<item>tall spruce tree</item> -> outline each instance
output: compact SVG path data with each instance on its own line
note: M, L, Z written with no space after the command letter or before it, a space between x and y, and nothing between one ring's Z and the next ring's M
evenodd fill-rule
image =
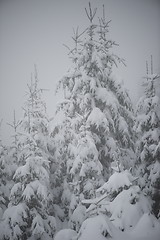
M89 2L89 10L85 9L89 22L89 26L81 33L76 30L73 37L75 45L74 49L70 49L70 54L73 64L72 68L68 72L61 80L58 86L58 90L62 89L64 92L64 100L58 105L57 114L61 116L61 120L55 126L53 133L56 148L55 155L58 160L57 177L63 175L67 177L61 178L61 182L65 178L65 193L62 194L62 200L66 200L70 205L68 214L70 219L80 202L80 199L95 197L95 189L99 187L103 182L103 177L107 179L111 172L111 163L116 162L122 168L126 168L132 165L133 151L133 138L132 134L133 118L133 113L131 101L127 92L114 76L113 71L119 62L125 62L112 52L112 48L117 43L107 38L108 28L108 22L106 20L103 6L103 17L99 19L99 22L95 24L94 21L97 9L92 9Z
M46 108L44 103L42 100L42 91L38 86L38 80L36 70L35 71L34 81L28 86L27 99L24 106L24 116L21 123L22 130L20 139L21 145L18 156L18 160L20 165L13 176L15 183L10 194L10 201L7 209L3 215L3 220L1 224L1 239L35 239L39 240L42 239L53 239L56 225L52 210L52 201L53 199L50 188L50 179L49 175L50 165L47 153L47 143L46 139L48 135L48 123L46 115Z
M153 74L153 67L152 56L151 59L151 69L149 73L148 68L148 63L146 63L147 69L147 74L144 79L143 86L145 91L143 95L138 102L136 111L136 115L135 130L137 134L137 141L136 148L138 169L138 173L137 173L140 177L139 182L143 190L149 195L150 195L153 201L153 210L156 217L160 212L160 179L160 118L158 114L159 113L160 99L156 94L155 83L159 78L158 74Z
M10 170L10 174L8 174L13 181L13 176L16 170L19 165L19 163L18 156L21 144L20 141L20 136L19 131L20 129L21 121L16 119L16 113L14 109L13 116L13 121L11 123L7 123L12 129L13 134L11 135L11 139L13 139L10 146L8 148L8 153L7 158L9 161L8 167Z
M7 182L6 181L6 171L5 167L6 163L5 157L7 154L7 149L3 144L1 136L1 132L2 120L0 122L0 220L2 216L5 209L6 209L7 201L8 200L5 193L6 193L5 190Z
M14 118L12 123L10 124L9 124L13 129L13 134L12 136L14 140L13 141L11 144L11 146L5 146L2 142L2 140L0 140L0 180L1 178L0 185L0 206L3 211L1 209L1 215L5 209L6 209L9 202L9 197L11 189L12 188L14 183L13 180L13 176L17 168L18 164L17 153L18 155L18 136L17 129L19 125L20 122L17 122L15 116L15 110L14 112Z

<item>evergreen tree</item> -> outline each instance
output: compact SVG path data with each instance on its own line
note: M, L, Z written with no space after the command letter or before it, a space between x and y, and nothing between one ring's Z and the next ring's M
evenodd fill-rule
M24 117L21 123L22 130L20 139L21 145L18 156L18 160L20 164L13 177L15 182L10 194L10 201L7 209L3 215L3 220L1 226L1 239L38 239L36 240L45 239L53 239L56 225L52 210L52 199L53 199L50 188L50 180L49 173L50 167L47 152L47 143L46 139L48 135L48 124L45 105L41 97L42 90L38 86L38 80L36 70L35 73L35 78L28 87L28 97L24 107Z
M17 129L19 125L19 122L16 122L15 115L15 111L14 113L14 119L12 124L8 124L13 127L14 132L14 135L12 136L14 139L11 145L12 146L4 146L2 142L2 140L0 140L0 180L1 178L0 187L0 195L1 197L0 206L3 210L1 213L1 215L6 208L9 202L9 197L11 189L12 188L14 183L13 180L13 176L17 167L17 160L18 148L18 144L17 140L18 136Z
M5 157L7 150L4 146L2 142L1 135L1 131L2 119L0 122L0 220L2 216L7 204L6 203L5 193L6 181L5 164Z
M153 210L156 216L158 216L160 209L159 201L160 199L160 193L159 195L160 189L160 118L158 114L159 112L159 106L160 102L159 98L156 94L155 85L155 81L159 78L158 74L153 74L153 68L152 57L151 59L151 73L148 72L148 63L147 66L147 75L144 80L143 85L145 90L143 95L138 102L136 111L136 115L135 130L137 134L137 150L136 148L137 156L138 171L137 173L140 177L139 181L142 188L145 192L151 196L154 202L153 206Z
M16 114L14 109L13 117L13 121L12 123L8 123L8 125L12 128L13 132L13 135L11 136L13 140L11 144L11 153L10 153L13 157L12 161L16 163L17 165L18 163L18 153L20 145L19 138L18 128L20 127L21 121L17 121L16 118Z
M7 123L12 129L13 133L11 137L11 139L13 139L10 146L8 148L8 153L7 158L9 162L8 163L8 168L10 172L9 174L8 172L8 177L10 177L10 180L14 181L13 180L13 176L15 173L15 172L19 165L19 162L18 157L21 145L20 138L20 133L19 133L21 122L19 119L17 122L16 118L16 114L14 109L13 115L13 119L12 123ZM12 184L10 189L10 191L13 186L13 182Z
M74 66L69 70L67 75L63 77L58 86L58 90L61 89L64 91L64 100L58 105L57 114L63 116L63 120L56 125L53 132L55 143L60 149L55 151L55 157L59 162L58 173L61 177L61 171L64 171L62 175L66 175L65 186L68 186L67 191L73 194L68 201L70 205L69 217L73 214L80 202L80 199L95 197L95 189L99 187L103 182L102 174L106 179L111 173L110 163L116 161L124 168L132 165L133 151L133 139L132 134L133 118L132 105L127 92L114 76L113 71L118 62L124 61L111 52L112 48L117 43L107 39L108 27L109 22L106 21L104 11L102 19L100 19L98 24L93 23L96 13L96 9L92 10L90 3L89 10L85 10L90 23L88 28L79 35L78 28L74 33L73 39L75 44L74 49L70 50L70 55Z

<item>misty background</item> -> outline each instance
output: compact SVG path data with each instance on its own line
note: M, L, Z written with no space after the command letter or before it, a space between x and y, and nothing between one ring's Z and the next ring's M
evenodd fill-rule
M72 47L72 38L73 28L79 27L80 31L84 30L89 23L84 10L88 5L89 0L0 0L0 119L3 119L1 136L7 144L10 140L11 130L6 123L12 121L14 108L16 111L17 120L22 116L22 106L25 100L25 94L27 83L29 83L31 78L31 74L34 70L34 64L36 64L41 88L50 89L44 93L44 98L47 104L48 113L51 118L54 115L56 103L60 98L55 96L55 91L56 85L72 64L68 56L68 50L62 45L65 44ZM109 36L119 44L119 47L115 47L114 52L118 55L126 60L127 67L120 65L116 72L123 81L135 105L141 93L141 81L146 72L146 60L150 61L150 55L153 54L153 62L154 72L160 72L160 0L90 0L93 7L97 7L97 17L102 15L102 5L105 4L106 16L107 20L112 20L110 24L110 31Z

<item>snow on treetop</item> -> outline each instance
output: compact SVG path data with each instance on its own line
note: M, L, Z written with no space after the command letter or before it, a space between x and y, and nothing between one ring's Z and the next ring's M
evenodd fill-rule
M122 188L124 189L125 187L129 187L133 184L132 183L135 179L128 170L126 170L122 172L116 172L109 178L108 182L104 183L104 185L97 189L97 193L100 192L109 192L107 193L116 192L120 192L118 191Z

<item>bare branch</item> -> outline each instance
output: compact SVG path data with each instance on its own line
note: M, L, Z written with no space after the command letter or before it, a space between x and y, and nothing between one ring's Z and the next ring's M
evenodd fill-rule
M3 121L3 117L0 121L0 128L1 126Z
M153 59L151 54L151 74L153 74Z
M92 21L95 16L97 11L97 7L96 9L95 7L92 19Z
M35 63L34 66L34 76L36 81L38 81L38 76L37 67Z
M48 89L41 88L40 91L40 92L47 91L51 91Z
M146 72L147 76L149 72L148 69L148 62L146 60Z
M86 14L89 20L90 20L90 18L88 14L87 9L85 7Z
M83 35L87 30L87 27L83 32L79 34L79 37Z
M95 8L92 12L91 4L89 1L89 10L88 12L86 8L85 7L85 11L88 18L91 23L92 23L97 11L97 8Z
M105 22L105 8L103 3L103 19Z
M71 49L65 44L62 45L65 47L70 51Z
M14 125L11 124L7 122L7 125L12 126L10 127L14 128Z

